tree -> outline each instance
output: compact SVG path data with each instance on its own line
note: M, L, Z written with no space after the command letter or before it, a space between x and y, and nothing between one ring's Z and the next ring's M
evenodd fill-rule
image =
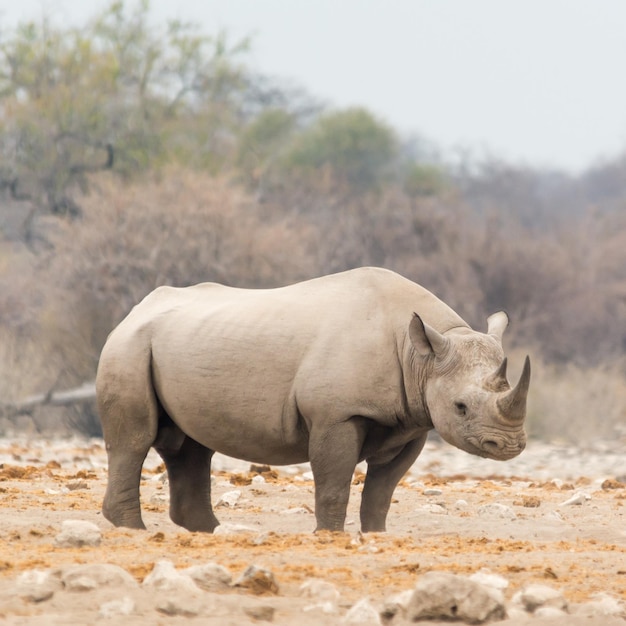
M285 169L309 180L319 178L320 170L327 171L335 181L348 185L352 190L367 191L377 188L391 175L392 165L397 155L397 144L395 135L392 129L378 120L368 111L362 108L351 108L322 115L312 126L299 135L283 161Z
M86 191L89 173L110 168L125 178L172 159L215 170L231 155L234 134L240 122L245 98L244 68L236 60L248 48L247 39L230 46L224 32L212 37L201 34L195 26L171 20L166 27L152 27L149 21L149 3L144 0L129 14L123 2L113 2L85 28L56 28L49 19L22 24L0 41L0 187L9 191L13 199L31 202L25 222L25 240L32 238L31 222L39 211L76 217L81 213L73 193L78 189Z

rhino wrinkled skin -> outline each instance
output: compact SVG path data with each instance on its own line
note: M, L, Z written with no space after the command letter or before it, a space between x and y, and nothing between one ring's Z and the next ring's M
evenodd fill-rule
M434 428L446 441L472 454L503 460L517 456L525 446L524 420L530 373L528 356L518 385L510 389L501 339L509 319L503 311L489 317L487 334L472 330L455 312L424 288L386 269L362 268L273 289L241 289L210 283L184 288L161 287L145 297L111 333L103 349L97 373L97 398L109 462L109 479L102 510L106 518L116 525L144 529L139 500L140 471L150 447L154 447L164 460L170 480L170 519L191 531L212 531L219 523L212 510L210 495L210 463L214 451L251 462L275 465L310 462L314 478L317 529L343 530L354 466L363 459L368 463L360 510L362 531L383 531L394 488L422 450L428 431Z

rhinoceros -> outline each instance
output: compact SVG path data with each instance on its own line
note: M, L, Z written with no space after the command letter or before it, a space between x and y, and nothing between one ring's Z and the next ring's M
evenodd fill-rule
M524 422L531 367L528 356L517 386L510 388L501 338L509 320L505 311L488 316L486 334L472 330L460 316L426 289L396 273L379 268L360 268L273 289L240 289L209 282L185 288L160 287L145 297L110 334L100 356L96 382L98 406L108 457L108 481L102 514L114 525L145 529L140 508L140 475L146 455L153 446L165 462L170 482L170 518L187 530L212 532L219 523L213 512L210 495L210 465L214 451L255 463L278 465L310 462L314 479L316 528L340 532L344 526L351 482L357 463L368 462L359 510L362 531L384 531L394 488L422 451L428 432L434 428L444 440L470 453L494 459L511 459L525 448Z

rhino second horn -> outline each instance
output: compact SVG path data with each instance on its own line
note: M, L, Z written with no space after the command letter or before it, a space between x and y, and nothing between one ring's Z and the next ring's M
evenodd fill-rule
M507 369L507 357L504 358L501 364L498 368L495 373L491 374L486 380L487 386L495 390L502 390L503 385L508 385L507 377L506 373Z
M526 402L530 380L530 360L527 355L526 357L522 373L519 381L515 388L508 392L497 400L497 406L504 417L509 421L520 422L524 420L526 412Z

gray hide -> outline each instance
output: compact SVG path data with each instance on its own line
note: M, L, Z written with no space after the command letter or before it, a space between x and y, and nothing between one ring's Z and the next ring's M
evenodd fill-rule
M109 480L103 506L104 516L118 526L144 528L138 499L141 467L151 446L160 453L168 470L171 496L170 515L174 522L190 530L211 532L218 524L210 502L210 462L214 451L251 462L278 465L310 461L314 477L317 529L343 530L352 474L358 461L368 461L361 503L361 524L363 531L383 531L394 487L419 455L429 430L435 428L445 440L470 453L503 460L519 454L525 446L524 417L530 370L528 360L516 389L509 388L501 339L509 319L503 311L489 317L487 335L472 330L456 313L424 288L392 272L375 268L362 268L275 289L247 290L206 283L187 288L160 287L146 297L110 335L102 352L97 375L97 396L109 463Z

